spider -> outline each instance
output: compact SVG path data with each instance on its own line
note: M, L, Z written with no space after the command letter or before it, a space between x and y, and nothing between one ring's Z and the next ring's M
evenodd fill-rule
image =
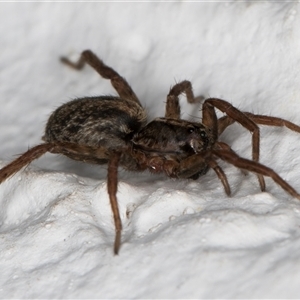
M46 125L43 143L32 148L0 170L0 183L4 181L37 158L47 152L64 155L72 159L89 163L100 164L108 164L107 175L107 188L114 220L115 230L114 253L118 254L121 243L122 224L116 196L118 183L118 165L129 171L143 171L147 169L154 173L164 172L168 177L195 180L206 173L210 168L214 170L221 182L228 196L231 192L226 175L216 160L220 159L237 167L257 174L261 190L265 191L264 175L270 177L290 195L300 200L300 194L273 170L259 163L260 135L258 124L274 126L283 126L300 133L300 127L290 122L280 118L249 113L240 111L225 100L210 98L204 101L202 109L202 123L186 121L180 118L179 96L184 93L189 103L194 103L198 100L193 95L191 82L185 80L174 85L167 96L165 116L161 118L157 118L148 123L146 113L139 100L125 79L114 70L108 66L91 51L87 50L82 52L79 60L75 63L64 57L60 58L62 62L76 69L80 69L87 63L104 78L109 79L120 97L110 96L86 97L68 102L56 109L51 115ZM240 157L225 143L217 140L223 131L236 121L252 133L252 160ZM223 112L224 116L218 119L215 108Z

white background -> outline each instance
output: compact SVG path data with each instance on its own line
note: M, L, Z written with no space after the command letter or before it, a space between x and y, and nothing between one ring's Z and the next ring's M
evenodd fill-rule
M222 186L213 171L197 181L174 181L163 176L120 172L118 199L124 228L123 243L119 256L113 256L114 225L106 191L106 166L91 166L74 162L65 158L48 154L0 185L0 298L68 298L253 298L300 297L300 203L267 178L267 192L261 193L256 178L253 174L246 175L232 166L220 162L229 179L233 193L231 198L226 196ZM240 2L170 3L0 3L0 165L4 166L18 154L39 143L48 117L53 110L61 104L76 97L115 93L111 86L89 67L78 73L60 64L59 57L66 54L75 59L82 50L91 49L128 80L148 112L149 119L163 115L166 94L174 83L186 79L192 81L195 94L225 99L244 111L279 116L300 124L300 10L297 2ZM265 128L261 130L261 162L271 167L300 192L300 150L299 135L284 128ZM251 158L251 134L236 124L226 130L220 139L228 143L240 155ZM182 97L182 118L201 117L201 107L188 105Z

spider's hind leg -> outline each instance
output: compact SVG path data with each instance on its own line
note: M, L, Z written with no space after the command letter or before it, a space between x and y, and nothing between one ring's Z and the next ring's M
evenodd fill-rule
M82 52L80 57L78 61L74 63L65 57L61 57L61 62L75 69L79 70L83 68L86 63L90 65L99 75L106 79L110 80L112 85L115 89L121 98L124 99L133 101L137 103L141 106L140 102L138 98L130 86L124 78L118 74L115 70L108 66L100 59L90 50L86 50Z
M98 160L90 160L90 162L96 163L100 164L103 159L103 163L108 161L107 180L107 190L109 197L114 220L115 228L115 232L114 253L117 255L121 244L121 238L122 224L116 194L117 194L118 180L118 169L121 153L119 152L114 152L108 156L104 155L101 149L89 147L75 144L67 142L56 142L54 148L50 152L58 154L63 154L73 159L82 161L84 160L88 161L91 157L98 158Z
M111 157L108 164L107 187L108 192L111 206L113 214L115 226L115 233L116 231L114 246L114 254L118 254L121 243L121 237L122 225L116 194L117 194L118 178L118 166L120 158L120 153L114 153Z
M46 144L41 144L34 147L30 149L19 157L6 166L1 169L0 172L0 183L1 183L10 177L27 165L47 152L52 150L55 146L54 144L50 143L44 143Z

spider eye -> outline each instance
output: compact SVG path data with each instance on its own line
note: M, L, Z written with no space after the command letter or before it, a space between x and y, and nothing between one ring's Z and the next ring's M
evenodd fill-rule
M189 126L188 128L188 132L191 133L192 133L196 130L195 129L193 126Z
M200 134L200 135L202 138L206 138L207 136L205 131L201 131Z

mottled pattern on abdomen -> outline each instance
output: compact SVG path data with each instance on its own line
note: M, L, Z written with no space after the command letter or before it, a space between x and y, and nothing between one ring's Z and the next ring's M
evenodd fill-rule
M46 142L68 142L93 147L103 147L109 150L116 150L124 147L128 141L132 138L133 134L139 131L146 123L146 114L143 108L137 103L111 96L103 96L101 97L93 97L78 99L67 103L58 108L50 117L46 126L45 135L43 138Z

